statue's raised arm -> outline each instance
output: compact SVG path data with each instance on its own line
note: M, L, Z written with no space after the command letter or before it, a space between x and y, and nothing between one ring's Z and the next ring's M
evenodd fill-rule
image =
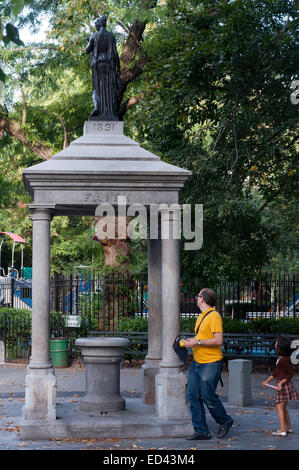
M89 118L91 120L118 120L117 109L117 93L121 84L120 73L120 63L114 35L106 30L106 24L107 20L105 14L96 20L95 24L97 31L90 36L86 49L86 53L91 53L91 59L90 63L92 70L92 97L94 105L94 109Z

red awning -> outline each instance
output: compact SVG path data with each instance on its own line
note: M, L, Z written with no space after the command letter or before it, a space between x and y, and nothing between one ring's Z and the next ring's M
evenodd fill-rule
M0 231L0 237L4 235L6 235L10 237L14 242L23 243L25 243L25 240L20 236L14 233L6 232L4 232Z

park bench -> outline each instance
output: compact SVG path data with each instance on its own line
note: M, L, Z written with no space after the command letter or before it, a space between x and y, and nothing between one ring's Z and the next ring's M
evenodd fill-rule
M223 350L224 360L227 366L227 361L231 359L238 359L238 358L255 360L258 359L267 361L271 366L274 365L276 358L276 354L274 348L275 342L278 335L274 335L255 333L249 333L245 334L239 333L224 333ZM129 332L119 331L94 331L89 333L92 336L110 336L123 337L129 339L131 343L125 351L125 357L130 359L144 357L147 355L148 345L148 332L139 332L133 331ZM194 336L194 333L187 332L189 333L182 332L181 335L187 338ZM286 335L292 340L299 340L299 335ZM188 355L192 354L191 349Z

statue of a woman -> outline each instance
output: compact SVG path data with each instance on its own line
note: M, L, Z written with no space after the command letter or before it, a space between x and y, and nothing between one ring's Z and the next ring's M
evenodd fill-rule
M92 83L93 90L92 95L94 106L94 110L88 119L95 120L118 120L117 111L117 92L121 85L120 72L120 63L114 35L106 30L107 17L103 15L96 20L95 24L97 31L90 36L86 49L86 53L91 53Z

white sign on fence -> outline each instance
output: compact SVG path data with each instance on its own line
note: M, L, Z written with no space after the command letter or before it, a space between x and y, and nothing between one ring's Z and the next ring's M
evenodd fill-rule
M68 327L77 327L77 328L81 326L81 315L65 315L65 326Z

